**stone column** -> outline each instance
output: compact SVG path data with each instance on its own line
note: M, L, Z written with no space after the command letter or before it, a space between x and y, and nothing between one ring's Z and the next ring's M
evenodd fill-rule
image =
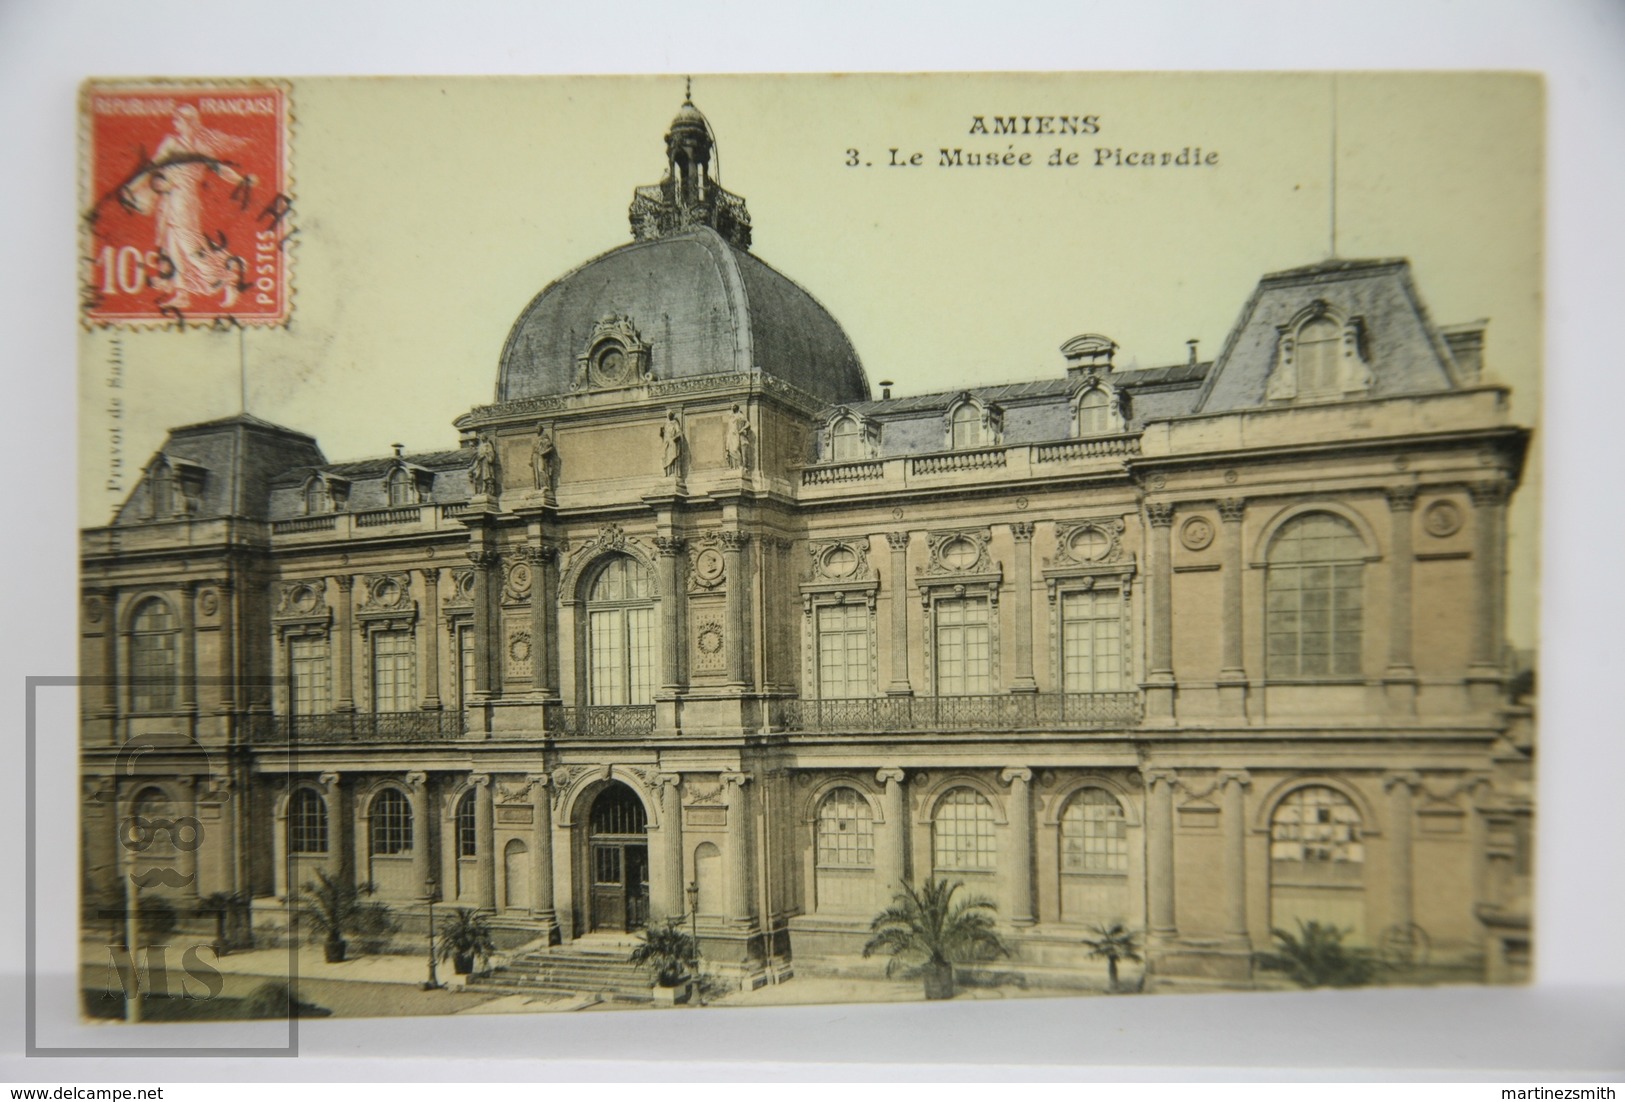
M722 531L721 538L726 571L725 610L726 631L724 652L728 687L744 688L750 685L750 673L746 664L746 641L753 628L749 616L749 582L744 549L749 540L748 534L732 531Z
M655 914L650 917L680 917L687 912L684 873L684 850L680 785L680 775L667 773L658 776L661 817L661 836L659 840L660 895L653 901Z
M1221 814L1223 830L1223 864L1225 931L1226 939L1238 945L1251 946L1247 912L1247 887L1245 853L1246 830L1244 790L1251 783L1249 774L1244 770L1222 772L1219 779L1221 791Z
M660 613L662 635L661 664L662 688L671 694L682 690L683 607L685 602L681 562L687 543L682 538L657 536L655 541L659 557Z
M236 587L232 578L228 577L221 581L218 588L220 607L219 620L218 665L216 673L220 683L218 713L225 714L234 711L236 707L238 687L235 680L235 611Z
M497 684L499 673L496 657L497 637L500 633L494 620L499 586L493 577L501 558L496 552L484 549L467 552L473 567L473 629L475 633L474 659L475 671L474 696L478 699L489 699L498 695Z
M432 806L429 795L427 774L421 772L408 772L405 778L413 821L412 852L413 898L419 897L432 873L430 845L431 833ZM455 882L443 884L441 893L448 899L454 897Z
M1016 668L1012 692L1036 692L1038 688L1034 674L1032 569L1032 545L1034 526L1031 522L1015 522L1010 525L1015 545L1015 652Z
M527 547L527 558L531 566L530 616L532 692L550 699L557 696L557 690L552 677L554 640L549 620L551 608L556 599L553 578L553 549L544 543Z
M289 787L276 802L272 834L273 896L278 900L289 899L290 889L288 881L288 807L292 797L291 777Z
M1247 715L1247 679L1244 654L1244 634L1245 618L1243 596L1244 567L1242 522L1245 510L1245 500L1235 498L1218 501L1218 509L1221 521L1222 634L1221 639L1221 668L1218 681L1222 713L1243 717Z
M179 661L180 705L181 710L195 713L198 709L196 657L197 651L195 606L197 598L197 586L193 583L182 583L179 603Z
M1148 524L1147 554L1149 561L1150 633L1150 667L1146 692L1146 715L1150 722L1172 723L1174 716L1173 622L1171 596L1171 550L1170 541L1173 512L1172 503L1160 502L1146 504Z
M1389 925L1405 931L1407 939L1414 919L1413 842L1413 802L1415 789L1421 782L1416 773L1395 774L1385 777L1384 786L1389 795L1388 836L1390 890Z
M886 690L888 695L912 695L909 676L908 613L906 563L910 532L886 532L886 539L891 551L891 563L888 583L891 614L891 680Z
M1034 924L1032 880L1031 798L1030 794L1031 770L1026 768L1007 768L1000 772L1000 781L1010 786L1008 809L1008 854L1010 866L1005 880L1008 886L1007 913L1012 925L1025 926Z
M495 847L492 779L489 774L477 774L472 777L474 795L476 850L476 905L483 910L494 910L496 906L495 885Z
M371 837L370 822L371 798L358 787L355 791L353 801L355 823L354 846L354 881L357 885L369 882L373 879L370 861L371 853Z
M888 905L895 894L901 891L905 882L905 857L907 849L908 824L903 791L904 771L898 767L878 769L875 779L883 785L882 808L884 828L876 838L876 869L880 890L880 897L876 902L876 909Z
M551 930L556 924L556 916L553 885L552 825L549 779L546 775L532 775L527 777L527 783L531 788L533 804L533 833L532 837L533 879L531 907L533 916Z
M1417 679L1413 663L1413 516L1417 493L1415 485L1388 488L1386 495L1391 517L1389 647L1388 665L1384 679L1390 713L1408 715L1415 713Z
M440 675L441 669L439 648L440 626L440 605L438 592L441 569L437 568L422 568L425 594L425 628L420 634L420 665L423 670L424 694L421 706L425 709L436 710L442 708L440 693Z
M339 575L334 578L338 597L336 629L337 643L337 663L334 710L338 712L355 712L354 683L354 656L353 595L354 577L350 575Z
M1147 821L1147 888L1150 934L1156 941L1167 942L1177 937L1175 901L1174 821L1174 791L1177 780L1177 772L1165 769L1152 769L1145 773L1149 802Z
M119 686L122 680L119 676L118 663L118 595L116 589L110 587L105 589L87 591L87 596L100 603L102 625L102 654L100 675L104 680L100 694L100 715L107 718L116 718L119 712ZM109 733L111 740L117 742L117 731L110 728Z
M335 772L323 772L318 777L327 815L327 850L325 870L331 880L342 883L344 855L342 824L344 820L343 809L341 805L340 774Z
M726 906L728 919L736 925L749 926L754 920L752 903L753 885L751 858L753 821L747 785L751 779L747 773L725 772L721 777L726 793L728 823L725 858L727 871Z
M1505 511L1510 489L1504 479L1471 485L1469 491L1475 508L1474 585L1476 596L1468 685L1471 702L1480 709L1494 708L1500 701L1502 685L1501 650L1503 640L1502 613L1504 580L1502 562L1505 544Z

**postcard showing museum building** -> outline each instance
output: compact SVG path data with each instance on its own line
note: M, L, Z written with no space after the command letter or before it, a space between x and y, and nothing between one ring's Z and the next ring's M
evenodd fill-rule
M160 1017L161 992L130 990L143 953L198 945L235 1013L296 953L308 1013L433 1013L501 1000L518 1009L931 997L1520 981L1530 975L1534 755L1533 687L1542 135L1539 80L1505 75L1314 75L91 81L82 94L81 906L87 1014Z

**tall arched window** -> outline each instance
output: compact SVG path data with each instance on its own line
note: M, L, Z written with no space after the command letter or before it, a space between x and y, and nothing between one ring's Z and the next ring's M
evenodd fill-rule
M328 820L325 802L320 794L310 788L299 788L292 794L287 813L288 847L290 852L296 854L324 854L328 852Z
M992 870L995 866L996 845L993 809L984 796L970 787L956 787L947 792L938 803L932 825L933 843L933 866L936 871Z
M967 401L961 404L953 411L951 419L951 449L956 450L979 448L984 443L982 429L982 411L971 402Z
M616 556L602 566L590 585L587 600L589 676L588 696L590 705L645 705L651 703L654 680L654 611L646 572L628 556Z
M179 633L171 606L161 598L153 597L143 602L133 614L130 631L131 697L133 710L137 712L163 712L175 709L177 692L176 682Z
M1322 317L1305 323L1297 333L1294 356L1297 369L1297 388L1299 397L1333 397L1339 395L1339 366L1342 338L1340 326L1328 318Z
M411 476L404 468L398 467L391 470L387 478L388 504L393 507L415 503L416 495Z
M830 431L832 459L836 461L847 461L865 458L865 451L861 426L855 418L847 416L834 421Z
M388 788L378 794L372 802L370 815L371 851L374 855L396 855L410 852L413 848L413 818L410 804L405 794L398 789Z
M475 792L471 789L459 799L455 810L457 855L461 858L471 858L477 856L477 838Z
M1311 785L1291 791L1277 806L1271 818L1271 925L1295 933L1297 921L1316 921L1354 932L1355 941L1363 937L1365 924L1364 875L1365 850L1360 812L1346 794L1326 785Z
M1268 550L1266 644L1270 677L1350 676L1360 674L1363 631L1363 582L1364 542L1349 522L1327 512L1299 515L1280 527Z
M1100 788L1091 787L1082 789L1068 804L1061 818L1061 860L1063 872L1124 873L1128 868L1128 851L1126 823L1122 806L1112 794Z
M1101 435L1111 431L1108 394L1098 388L1092 388L1081 396L1078 403L1078 434L1082 436Z
M869 802L853 789L842 787L833 790L820 801L816 817L817 865L822 868L871 868L874 863L874 835L873 814Z
M318 514L330 511L331 501L326 482L320 476L312 476L305 484L303 492L304 496L304 510L306 514Z

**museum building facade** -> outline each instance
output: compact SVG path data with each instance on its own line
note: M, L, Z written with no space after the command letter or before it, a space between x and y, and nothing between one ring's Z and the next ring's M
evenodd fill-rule
M1519 480L1529 432L1509 421L1506 389L1484 379L1484 322L1444 328L1430 322L1404 260L1331 261L1263 277L1213 360L1129 369L1098 333L1065 340L1053 376L1029 382L878 399L843 328L807 293L753 255L745 202L716 183L711 128L689 102L669 127L665 180L634 192L631 241L558 278L523 309L502 350L494 402L457 418L458 448L329 464L313 438L245 415L174 429L111 524L82 533L83 872L87 898L118 898L125 875L171 867L150 889L192 906L219 892L251 898L255 924L275 928L316 872L363 885L415 923L429 898L488 911L506 946L568 944L678 916L694 923L712 965L748 984L801 971L858 969L870 921L901 886L945 877L990 900L1028 983L1066 985L1099 970L1080 939L1119 921L1149 942L1151 977L1245 982L1275 928L1329 921L1360 943L1515 979L1526 965L1533 743L1529 713L1508 697L1504 634L1507 503ZM142 850L119 844L130 817L193 821L197 844L158 837Z

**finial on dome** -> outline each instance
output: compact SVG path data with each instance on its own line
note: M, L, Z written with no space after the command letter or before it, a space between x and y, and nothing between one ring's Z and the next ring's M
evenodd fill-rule
M709 122L692 101L692 77L685 78L685 98L665 136L668 166L661 184L637 188L628 214L635 240L648 240L708 225L736 248L747 250L752 242L750 218L743 198L722 189L713 172L718 161L715 140Z

